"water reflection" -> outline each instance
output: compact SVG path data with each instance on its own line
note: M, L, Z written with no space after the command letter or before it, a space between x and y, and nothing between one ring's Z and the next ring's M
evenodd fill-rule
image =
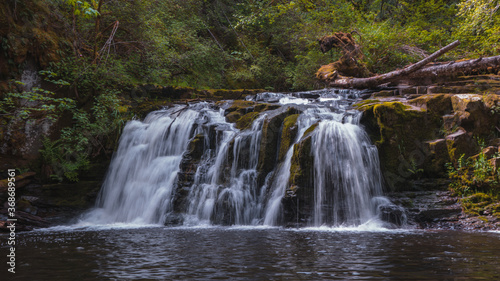
M20 233L17 248L17 268L14 280L87 280L106 279L119 280L140 279L195 280L225 279L230 280L315 280L323 279L384 280L434 280L475 279L498 280L500 264L497 257L500 250L500 235L496 233L437 232L425 231L372 232L305 229L298 230L271 228L171 228L157 227L150 228L61 231ZM1 248L6 249L4 240Z

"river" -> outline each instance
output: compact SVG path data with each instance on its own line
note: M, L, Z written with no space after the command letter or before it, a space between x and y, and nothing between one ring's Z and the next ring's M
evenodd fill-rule
M212 226L184 227L136 227L117 225L113 226L71 227L59 227L18 234L16 274L10 274L10 280L237 280L499 280L500 233L427 230L388 230L377 228L305 228L299 229L259 227L216 227Z

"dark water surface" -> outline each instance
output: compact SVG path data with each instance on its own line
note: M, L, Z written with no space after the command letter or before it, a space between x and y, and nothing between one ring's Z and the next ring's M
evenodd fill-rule
M1 280L117 280L145 279L178 280L348 280L500 280L500 233L473 233L453 231L359 231L312 229L298 230L271 228L184 228L150 227L144 228L86 229L82 230L66 229L17 233L16 274L8 273L4 262L2 267L5 271L0 275L9 278ZM7 251L6 236L2 234L2 260L6 259Z

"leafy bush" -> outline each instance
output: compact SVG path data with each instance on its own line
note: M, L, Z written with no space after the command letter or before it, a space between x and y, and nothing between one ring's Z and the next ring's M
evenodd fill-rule
M488 192L496 194L500 192L500 169L493 164L493 161L500 156L496 154L490 159L487 158L485 154L482 152L476 156L466 159L463 154L456 163L456 167L450 163L447 164L448 174L451 181L450 186L451 190L457 195L462 196L468 196L475 192Z

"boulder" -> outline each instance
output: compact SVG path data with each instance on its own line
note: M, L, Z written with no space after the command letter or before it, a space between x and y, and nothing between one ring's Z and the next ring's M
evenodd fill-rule
M446 136L446 141L448 153L451 162L456 164L458 160L463 154L465 158L475 155L478 151L479 148L476 142L473 138L470 133L468 133L464 130L460 129L460 130L450 135Z

